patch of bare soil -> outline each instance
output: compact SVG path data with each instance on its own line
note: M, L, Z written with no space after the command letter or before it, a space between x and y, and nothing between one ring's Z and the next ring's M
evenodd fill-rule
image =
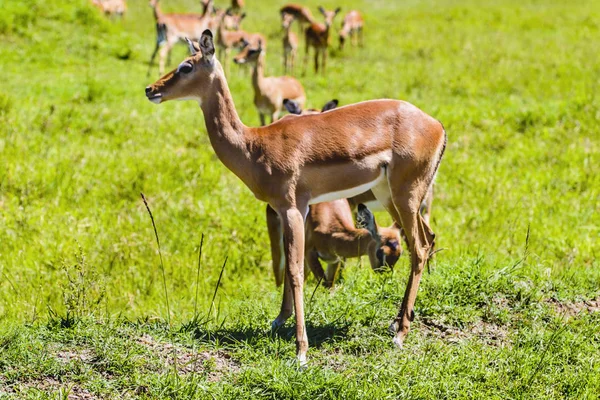
M208 375L209 381L220 381L223 376L228 373L235 373L240 371L239 364L227 353L220 351L192 351L191 349L169 343L161 342L157 341L149 335L145 335L137 339L137 342L149 349L160 358L166 367L171 367L176 366L178 373L182 374L195 373L203 373Z
M574 317L580 314L585 313L593 313L600 312L600 297L595 298L597 299L576 302L572 302L564 303L559 301L555 299L551 299L545 300L553 309L557 314L562 315L568 317Z
M479 321L464 328L459 328L451 326L430 318L422 318L420 321L424 332L428 335L432 336L454 343L458 343L465 340L473 338L477 338L490 345L500 346L509 345L508 336L509 326L503 326L483 321Z
M53 378L47 377L39 379L26 381L8 385L3 390L9 394L24 394L32 389L36 389L45 393L61 394L60 398L66 398L70 400L92 400L98 398L86 389L82 388L76 384L70 383L63 383Z

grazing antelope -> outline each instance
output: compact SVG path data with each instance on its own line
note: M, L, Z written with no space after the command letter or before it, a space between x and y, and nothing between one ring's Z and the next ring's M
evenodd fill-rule
M434 234L419 213L420 204L432 182L440 164L446 143L446 133L441 123L409 103L390 99L366 101L342 107L320 114L284 118L268 126L256 128L244 126L238 115L222 67L216 58L212 33L206 29L198 44L189 41L191 54L177 68L146 88L146 98L156 104L172 100L194 99L202 110L210 141L217 156L252 192L256 198L269 204L279 216L283 232L286 269L281 310L271 327L280 328L295 310L297 359L305 365L308 344L304 315L303 291L305 222L311 204L345 198L370 190L398 224L403 227L411 254L411 270L401 307L390 328L395 336L393 342L401 347L414 317L414 306L424 266L434 245Z
M315 22L314 18L309 8L296 4L287 4L280 9L280 14L282 21L282 25L285 29L284 22L286 15L292 15L293 19L298 21L299 29L300 33L304 31L304 26Z
M170 57L171 50L176 43L180 41L185 41L186 37L199 39L202 33L205 29L210 28L211 14L213 0L202 0L203 10L203 14L195 13L163 13L160 8L159 0L150 0L149 3L153 10L156 23L157 37L155 48L149 62L149 66L147 75L149 76L152 65L156 56L160 48L159 61L159 75L163 74L167 57Z
M351 44L355 46L359 44L362 48L363 44L363 32L364 22L362 17L360 13L356 10L352 10L347 13L344 18L342 22L342 27L339 33L339 46L340 50L343 49L344 43L347 38L351 38Z
M293 73L295 61L296 56L298 47L298 39L297 35L290 30L292 23L294 19L294 16L290 14L284 14L282 25L285 30L285 34L283 38L284 68L284 73Z
M308 61L310 47L314 47L314 65L315 73L318 73L319 67L319 57L321 60L321 70L324 75L325 71L328 53L328 49L330 38L329 32L335 17L340 11L339 6L336 10L332 11L325 10L322 6L318 9L325 18L325 24L313 22L305 31L306 50L304 60L304 74L305 74Z
M381 271L387 267L393 268L402 253L400 242L400 230L394 227L384 228L377 226L373 215L362 203L358 207L357 221L361 227L355 227L352 211L348 200L340 199L311 205L305 221L305 266L311 270L317 279L322 280L325 287L331 287L334 283L339 270L346 258L360 257L367 254L373 271ZM282 285L284 278L285 264L283 234L280 220L277 214L270 206L266 206L266 212L274 274L277 286ZM327 264L327 271L323 270L320 260L324 260Z
M122 17L125 13L127 9L126 0L92 0L92 4L101 10L105 14L110 16L115 15Z
M252 82L254 90L254 103L259 113L261 125L265 126L266 115L271 115L271 123L277 121L282 110L283 103L283 99L287 98L298 102L302 107L306 99L305 91L300 82L293 78L288 76L274 77L264 77L265 53L262 47L260 40L257 47L247 44L241 52L234 59L235 64L243 64L247 63L251 64L253 68L252 77Z

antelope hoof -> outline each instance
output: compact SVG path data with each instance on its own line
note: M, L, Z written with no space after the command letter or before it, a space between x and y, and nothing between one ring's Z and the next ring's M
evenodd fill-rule
M302 368L306 368L308 364L306 354L304 353L300 353L297 355L297 359L300 367Z
M287 319L288 318L283 318L280 316L279 316L272 322L271 327L272 331L275 331L284 326Z
M404 348L403 347L404 335L398 334L393 338L393 343L400 349Z
M397 335L400 328L399 325L398 321L395 321L389 326L388 331L390 334L395 336Z

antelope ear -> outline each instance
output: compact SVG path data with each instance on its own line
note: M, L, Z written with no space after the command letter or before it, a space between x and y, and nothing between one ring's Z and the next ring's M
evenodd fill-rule
M338 101L337 99L333 99L324 105L321 111L322 112L328 111L334 109L338 106Z
M300 115L302 111L300 108L298 103L293 100L288 99L284 99L283 102L284 107L285 107L290 114L293 114Z
M372 237L376 240L382 241L378 231L374 216L370 210L363 204L359 204L357 214L357 226L364 229L368 230Z
M188 45L190 53L193 57L200 49L198 43L193 41L186 37L185 39Z
M335 13L336 15L341 11L341 7L337 7L335 10Z
M319 12L325 16L326 16L325 9L321 6L318 7Z
M213 39L213 35L210 29L206 29L202 34L200 41L200 50L204 59L210 63L212 63L215 53L215 49Z
M246 13L245 12L241 14L240 17L240 21L244 19L246 17Z

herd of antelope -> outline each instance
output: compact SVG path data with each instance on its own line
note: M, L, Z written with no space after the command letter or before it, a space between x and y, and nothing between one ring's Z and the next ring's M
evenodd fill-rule
M240 27L246 16L244 1L234 1L226 10L214 8L213 0L201 0L203 11L199 13L163 13L158 0L150 0L156 24L156 45L149 62L149 75L155 59L159 54L159 72L162 76L172 48L178 42L186 42L191 54L173 70L145 89L147 99L157 104L172 100L196 100L202 110L210 141L218 158L247 185L256 198L266 203L266 220L276 284L284 286L280 313L271 325L277 330L295 313L297 356L300 362L305 364L308 343L304 319L303 284L309 271L327 287L333 286L345 259L367 255L372 268L377 271L393 267L402 254L401 241L405 242L410 252L411 270L401 306L390 327L395 343L401 348L414 316L414 305L424 266L433 251L435 236L429 226L434 181L446 144L446 133L441 123L409 103L396 100L372 100L339 107L337 100L331 100L320 109L305 109L306 93L301 83L292 76L265 76L267 40L264 34L243 31ZM283 71L293 74L299 43L298 36L292 27L295 22L305 41L304 71L307 67L309 50L314 50L314 72L325 73L334 19L341 10L318 9L325 21L318 22L307 7L289 3L279 10L283 32ZM251 68L254 102L260 117L261 127L248 127L240 120L226 79L230 66L231 57L236 65L248 64ZM346 41L362 46L364 22L359 12L354 10L345 14L339 34L340 50ZM370 209L386 210L394 221L391 227L379 227ZM125 0L92 0L94 4L115 7L118 2L125 11ZM281 118L284 109L290 113ZM328 264L325 271L320 261Z

